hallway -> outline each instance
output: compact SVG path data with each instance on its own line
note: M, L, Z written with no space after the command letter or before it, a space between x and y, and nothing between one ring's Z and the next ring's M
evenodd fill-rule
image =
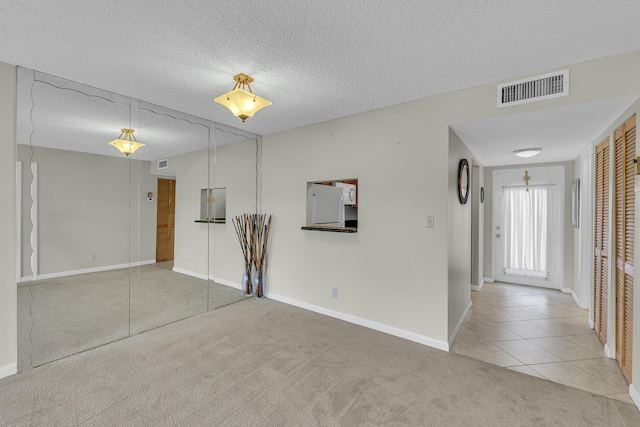
M577 307L571 295L557 290L495 282L484 284L481 291L472 291L472 307L452 347L452 352L548 380L633 404L632 400L628 393L629 387L621 373L616 361L605 356L602 344L588 324L588 310Z

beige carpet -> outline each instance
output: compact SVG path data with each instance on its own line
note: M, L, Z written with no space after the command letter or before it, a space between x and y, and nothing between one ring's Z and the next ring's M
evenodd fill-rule
M131 269L123 269L21 283L18 287L18 370L23 371L86 350L177 321L246 299L241 290L170 271L173 262L147 265Z
M396 426L640 426L640 413L635 406L512 371L459 355L443 352L395 337L269 300L256 301L252 299L138 335L0 380L0 425L162 426L167 425L256 426Z

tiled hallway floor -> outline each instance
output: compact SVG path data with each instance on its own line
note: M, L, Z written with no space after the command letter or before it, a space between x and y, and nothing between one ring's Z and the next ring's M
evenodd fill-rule
M452 352L566 385L633 404L627 383L620 371L616 361L605 356L602 344L588 324L588 311L578 307L570 294L555 290L495 282L484 284L481 291L472 291L472 307L452 347Z

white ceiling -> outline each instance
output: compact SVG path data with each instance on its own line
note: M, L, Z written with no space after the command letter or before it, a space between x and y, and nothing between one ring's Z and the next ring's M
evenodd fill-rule
M638 49L640 42L640 10L636 0L605 2L598 0L539 0L535 2L492 0L480 2L407 0L401 1L377 0L328 0L312 2L289 0L238 1L218 0L180 2L165 0L131 2L122 0L64 0L40 2L5 0L0 3L0 61L12 63L236 127L262 135L470 87ZM274 103L243 124L212 99L232 88L232 76L242 71L254 77L253 90Z

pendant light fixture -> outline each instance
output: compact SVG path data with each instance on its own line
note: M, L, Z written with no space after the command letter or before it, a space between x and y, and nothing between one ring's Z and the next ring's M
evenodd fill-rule
M133 129L122 128L121 133L118 139L109 142L109 144L115 147L127 156L136 152L140 148L146 144L139 143L135 137Z
M231 91L214 99L214 101L228 108L234 115L238 117L244 122L247 118L252 117L258 111L265 107L272 105L272 102L253 94L250 84L255 79L245 74L241 73L233 77L236 82ZM244 89L248 87L248 92Z

